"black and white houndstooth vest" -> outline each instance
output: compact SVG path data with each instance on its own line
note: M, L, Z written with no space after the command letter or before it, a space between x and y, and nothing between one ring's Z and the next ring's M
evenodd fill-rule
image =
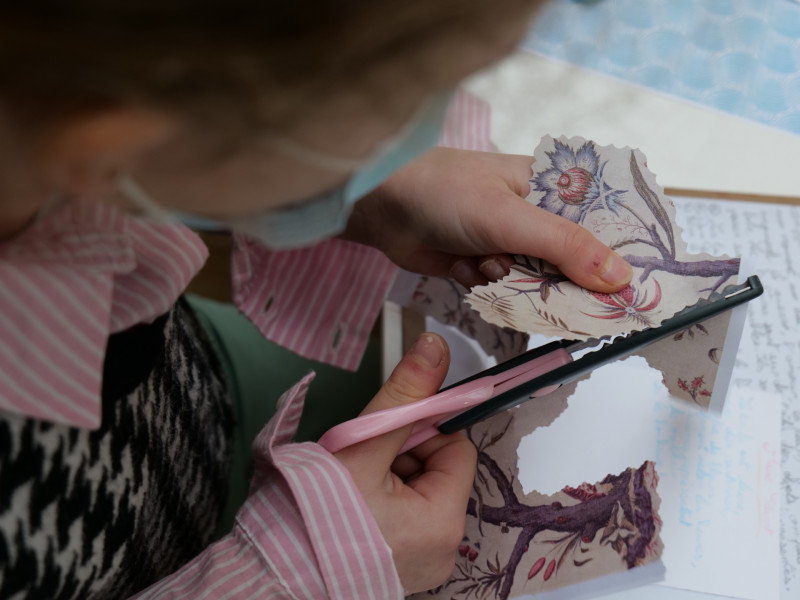
M227 496L233 422L232 411L220 367L205 336L187 305L180 300L171 311L151 324L116 334L109 339L104 369L102 425L96 432L44 422L17 415L0 413L0 599L26 599L47 600L125 598L179 568L210 542Z

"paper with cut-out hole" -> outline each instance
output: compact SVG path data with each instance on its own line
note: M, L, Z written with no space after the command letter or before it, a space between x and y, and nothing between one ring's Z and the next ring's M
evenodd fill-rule
M675 208L648 168L645 156L637 149L602 146L582 138L554 138L546 136L535 151L528 201L583 226L630 262L635 273L629 285L613 294L593 292L574 284L553 265L533 257L518 255L509 275L499 281L473 289L465 299L487 322L521 331L568 339L585 339L624 334L656 326L679 311L738 281L739 258L689 253L675 219ZM675 394L707 408L709 404L727 331L729 314L692 327L639 353L664 373L665 384Z

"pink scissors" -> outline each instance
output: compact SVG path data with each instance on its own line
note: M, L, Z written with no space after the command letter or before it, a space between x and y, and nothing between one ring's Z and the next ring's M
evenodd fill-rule
M421 401L360 416L333 427L320 438L318 443L332 453L343 448L414 423L414 427L400 454L441 433L436 427L443 422L467 410L565 364L572 362L572 355L558 343L532 351L542 355L531 358L529 353L520 364L509 366L511 361L463 381ZM544 395L558 388L558 384L545 387L530 394L530 398ZM554 350L549 350L553 346L559 346Z
M603 365L628 355L641 348L762 295L763 289L758 276L751 276L742 284L728 287L681 311L658 325L611 339L589 340L584 342L564 340L549 343L464 380L428 398L414 403L361 416L333 427L320 438L319 443L332 452L413 423L412 433L401 450L405 452L439 433L452 433L529 399L546 395L566 383Z

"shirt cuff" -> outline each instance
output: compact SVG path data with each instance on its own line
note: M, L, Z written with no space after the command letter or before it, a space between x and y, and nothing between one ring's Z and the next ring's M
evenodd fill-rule
M289 589L299 597L362 598L403 598L403 590L392 559L392 553L346 468L332 455L315 443L292 443L291 439L297 428L307 387L313 378L312 373L286 393L280 401L278 413L256 439L253 446L256 466L250 497L237 517L237 523L263 553L264 559Z

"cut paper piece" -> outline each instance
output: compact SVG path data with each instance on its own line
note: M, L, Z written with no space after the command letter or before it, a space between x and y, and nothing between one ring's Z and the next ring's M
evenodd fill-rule
M654 460L659 477L661 532L664 549L661 559L667 572L661 585L739 599L766 600L779 597L781 473L781 397L755 389L733 388L722 416L711 415L674 401L660 383L660 374L647 366L642 358L634 357L594 371L589 378L579 383L569 399L569 407L546 427L541 427L535 400L520 406L514 421L519 430L530 429L519 444L516 474L524 491L535 490L546 495L562 488L567 481L596 480L602 473L621 471L621 465L639 464L641 460ZM627 598L651 598L650 589L632 592ZM597 587L594 596L602 596L607 590ZM506 457L500 468L509 467L511 459Z
M505 327L499 327L484 320L465 301L466 289L455 281L450 279L423 276L419 279L411 299L406 303L406 307L420 314L428 316L445 325L452 326L467 336L475 340L486 354L495 358L499 363L521 354L527 349L528 338L527 334Z
M635 568L658 563L663 549L660 536L661 522L658 512L660 500L656 490L658 479L653 461L646 461L638 467L628 468L595 482L574 482L549 495L523 492L515 466L510 463L522 436L533 427L547 425L566 408L566 398L574 389L574 383L564 389L473 426L467 433L478 448L478 468L473 493L469 501L465 536L459 549L454 572L445 584L434 590L414 597L459 600L478 598L503 600L553 590L616 574L623 574ZM542 454L536 461L559 460Z
M727 335L737 335L728 328L731 321L732 311L728 311L704 322L695 325L666 339L642 349L635 354L646 357L649 365L663 373L663 383L674 396L685 399L700 407L712 409L717 413L721 412L728 381L726 380L719 390L715 388ZM725 358L735 360L736 347Z
M554 138L546 136L535 150L529 202L581 225L629 261L635 271L630 285L613 295L589 291L571 282L554 266L542 260L518 255L509 275L497 282L474 288L465 299L487 322L521 331L569 339L586 339L620 335L656 326L679 311L737 281L740 259L689 253L675 219L675 208L646 166L646 157L638 150L608 146L603 147L582 138ZM725 339L729 315L696 326L643 352L664 374L665 382L676 395L708 408ZM682 361L673 360L677 352Z
M487 321L522 331L575 339L585 339L627 333L656 325L726 284L736 283L739 261L727 257L717 258L706 254L690 255L675 223L675 209L646 166L646 159L640 151L612 146L602 147L581 138L555 140L548 135L536 149L528 201L585 227L606 244L623 255L635 267L631 285L614 294L591 292L572 283L556 267L538 259L519 256L510 274L498 282L473 289L466 299Z

